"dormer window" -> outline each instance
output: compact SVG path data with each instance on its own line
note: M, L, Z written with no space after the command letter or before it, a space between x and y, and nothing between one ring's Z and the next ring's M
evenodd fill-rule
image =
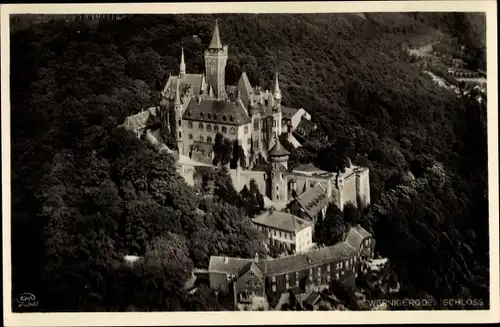
M223 121L226 121L227 119L225 115L223 115Z
M230 116L229 119L231 122L234 120L233 116Z
M202 111L200 114L201 119L202 118L204 117L204 113Z
M212 114L208 113L207 118L210 119L211 119L211 115Z
M214 114L213 117L214 120L217 120L217 114Z

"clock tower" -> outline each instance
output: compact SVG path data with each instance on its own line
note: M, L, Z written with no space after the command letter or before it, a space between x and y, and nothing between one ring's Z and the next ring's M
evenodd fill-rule
M218 25L216 20L215 28L209 48L205 52L205 57L206 79L208 86L212 87L215 97L221 100L225 99L225 70L228 54L228 49L227 45L223 46L220 40Z

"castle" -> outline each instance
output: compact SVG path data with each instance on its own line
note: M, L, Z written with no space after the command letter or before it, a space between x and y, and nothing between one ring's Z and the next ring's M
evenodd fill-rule
M244 71L236 86L225 86L225 68L228 56L228 46L221 43L217 21L210 44L204 54L206 72L201 74L187 74L183 49L178 75L169 77L161 93L162 97L160 105L126 118L123 127L159 147L160 151L174 152L161 142L159 131L164 126L174 139L177 147L178 171L190 185L195 186L199 166L213 166L215 140L222 136L243 151L245 161L229 171L235 190L240 192L253 181L265 199L265 206L274 208L254 218L253 223L266 237L268 244L277 246L295 255L282 258L259 260L219 257L211 256L209 271L211 288L227 293L229 282L234 286L235 302L256 295L262 295L268 292L283 292L293 285L297 286L306 279L318 285L340 278L348 270L357 273L360 268L360 255L366 252L367 257L373 257L374 240L371 235L360 227L353 227L341 243L327 248L317 248L312 241L312 235L316 221L324 216L328 205L333 202L341 211L347 202L357 206L370 204L369 170L365 167L349 166L342 172L328 172L320 169L311 164L302 165L289 169L288 165L289 151L280 143L280 136L285 136L289 144L296 148L301 146L295 135L302 139L315 127L307 110L287 107L283 104L278 74L275 74L274 87L271 91L252 86Z
M140 136L152 140L162 123L175 140L179 158L179 171L189 184L194 185L197 166L211 166L214 155L214 146L217 135L222 136L242 149L246 162L235 169L229 169L235 189L240 192L253 179L269 205L279 210L287 208L296 216L313 221L325 213L328 203L333 202L342 210L347 201L357 205L370 203L369 170L364 167L349 166L342 172L326 172L309 163L288 170L288 157L290 153L280 142L280 136L285 133L287 139L295 148L301 145L293 135L307 135L306 131L314 128L310 114L302 108L293 108L283 105L278 73L275 77L273 91L252 87L245 72L242 73L236 86L225 86L225 68L228 56L228 45L222 45L217 20L209 48L204 52L206 72L197 74L187 73L183 49L178 75L169 77L161 93L162 97L160 105L127 118L123 126Z

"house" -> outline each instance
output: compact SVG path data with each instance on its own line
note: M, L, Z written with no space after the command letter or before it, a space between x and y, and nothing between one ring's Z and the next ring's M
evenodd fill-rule
M274 210L275 211L266 211L252 220L259 230L263 232L267 236L268 244L273 245L293 253L303 251L308 249L313 245L312 240L312 235L313 225L308 221L302 219L291 214Z
M251 297L264 297L272 294L278 297L285 292L298 287L306 292L313 291L319 292L320 290L328 287L333 280L343 280L358 273L362 267L361 262L367 257L361 253L373 248L375 243L371 235L361 227L352 227L345 240L334 245L279 258L261 259L249 259L214 256L210 257L209 272L210 288L215 291L226 292L234 292L235 302L244 301L251 301Z

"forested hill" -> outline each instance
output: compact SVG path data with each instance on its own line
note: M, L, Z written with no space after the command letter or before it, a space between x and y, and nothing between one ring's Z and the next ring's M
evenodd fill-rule
M312 162L328 170L342 169L348 158L370 168L372 206L366 208L361 223L375 233L378 251L393 262L399 279L409 297L426 294L436 298L457 296L486 299L488 295L488 219L486 129L486 106L438 87L416 67L409 64L401 45L431 43L438 34L467 35L457 30L465 18L459 14L367 14L273 15L142 15L119 20L42 22L13 34L11 41L13 276L14 296L26 292L38 292L44 310L113 310L133 307L156 309L197 308L176 292L194 263L205 262L210 254L222 253L248 257L261 250L257 234L237 207L237 197L221 177L214 176L215 188L231 192L231 196L213 203L199 198L174 172L172 158L160 156L140 142L114 129L126 116L158 103L158 93L169 73L178 73L181 45L184 49L188 73L203 71L203 52L210 40L215 18L219 19L222 42L230 47L226 75L227 84L235 82L244 69L254 85L270 88L275 71L280 73L280 85L286 105L307 108L319 128L304 146L291 154L291 163ZM144 255L146 259L134 272L122 269L118 262L126 252ZM461 42L484 56L484 50L464 37Z

